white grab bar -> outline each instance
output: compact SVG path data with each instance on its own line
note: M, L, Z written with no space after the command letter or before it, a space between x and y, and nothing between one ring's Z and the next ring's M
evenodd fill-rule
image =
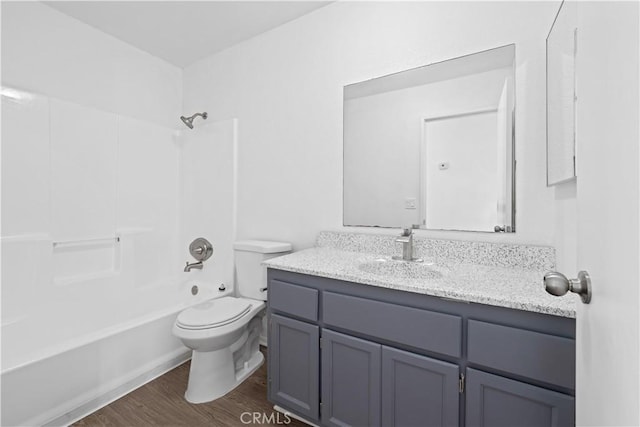
M116 243L120 242L120 236L116 236L112 237L97 238L87 239L83 239L63 241L53 241L53 247L56 248L71 247L84 246L88 246L104 244L112 242Z

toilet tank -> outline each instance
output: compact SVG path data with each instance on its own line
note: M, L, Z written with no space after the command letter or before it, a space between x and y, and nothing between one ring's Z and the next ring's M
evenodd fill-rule
M291 252L292 247L290 243L268 241L251 240L239 241L234 244L235 255L236 285L237 292L239 296L260 300L267 300L267 292L261 292L260 289L267 287L267 271L266 267L260 264L265 260L286 254Z

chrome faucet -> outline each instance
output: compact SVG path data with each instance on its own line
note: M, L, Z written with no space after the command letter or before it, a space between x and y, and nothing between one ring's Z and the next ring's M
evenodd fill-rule
M412 227L403 228L399 237L397 237L395 241L403 244L403 252L402 257L398 256L393 256L393 259L406 261L421 262L424 260L417 258L413 258L413 232Z
M189 272L193 269L203 270L203 261L205 261L211 257L213 253L213 248L210 242L204 238L200 237L193 240L189 246L189 251L192 256L198 261L194 263L186 262L186 266L184 268L184 272Z
M184 267L184 272L188 272L192 270L193 269L198 269L202 270L203 266L203 262L201 261L197 261L199 262L191 263L187 262L185 268Z

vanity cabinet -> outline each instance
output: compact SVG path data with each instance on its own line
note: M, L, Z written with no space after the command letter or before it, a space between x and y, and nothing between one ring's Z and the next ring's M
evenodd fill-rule
M570 426L574 424L575 354L575 323L573 319L505 308L447 300L441 298L273 269L268 270L269 347L268 352L269 401L314 423L325 426L537 426Z
M381 404L382 426L459 426L459 365L446 362L390 347L382 346L382 387Z
M515 426L526 427L551 426L556 427L574 425L574 399L570 396L510 379L469 368L466 377L466 426L511 427Z
M457 365L441 361L322 328L321 351L323 419L325 425L336 426L421 426L458 425L458 375L459 369Z
M319 334L319 326L280 316L273 314L270 319L271 324L270 353L268 358L269 384L269 390L272 400L308 419L317 420L319 415L319 354L318 350Z
M323 328L321 341L322 393L322 417L325 425L334 426L380 426L381 365L381 345L370 341L339 333Z

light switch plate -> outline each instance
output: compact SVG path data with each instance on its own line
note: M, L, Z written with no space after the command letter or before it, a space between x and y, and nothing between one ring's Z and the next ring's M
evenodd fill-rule
M416 198L406 198L405 201L405 209L416 209L417 203L417 202Z

